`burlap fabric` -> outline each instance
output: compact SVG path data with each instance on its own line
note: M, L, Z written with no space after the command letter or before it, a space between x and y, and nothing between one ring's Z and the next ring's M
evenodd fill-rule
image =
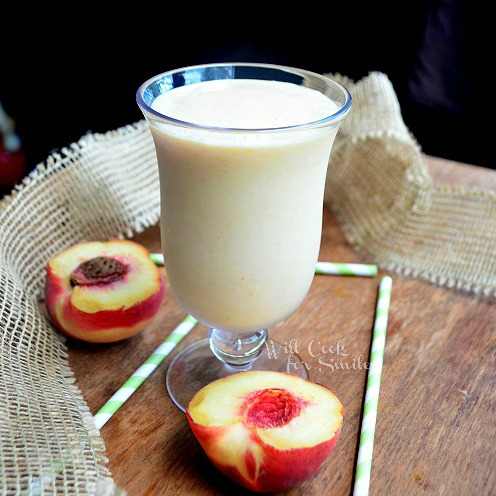
M496 192L477 190L466 191L459 187L435 186L422 159L420 147L403 122L397 97L388 78L383 73L373 73L356 83L343 76L330 75L349 89L353 97L353 108L340 128L333 148L327 180L325 202L335 213L349 243L363 254L365 258L395 273L427 280L436 284L492 298L496 297Z
M55 254L76 242L130 236L157 222L159 214L158 174L152 141L145 122L103 135L89 135L76 144L53 155L28 178L14 194L0 204L0 495L21 494L114 494L113 487L104 452L104 444L95 427L89 410L75 384L75 379L68 366L66 345L50 325L37 303L43 296L46 263Z
M0 204L0 494L113 494L114 488L106 462L103 442L94 426L90 412L76 385L67 361L67 350L63 340L51 327L39 303L42 298L46 263L52 256L76 242L130 236L159 221L158 177L153 144L146 124L141 122L103 135L88 135L69 148L51 156L8 198ZM422 162L419 148L402 121L396 96L386 76L376 73L355 84L337 75L353 93L353 108L338 134L331 159L324 202L336 212L348 240L367 259L395 272L424 278L436 283L494 297L496 290L495 230L496 195L488 192L465 192L452 188L435 188Z

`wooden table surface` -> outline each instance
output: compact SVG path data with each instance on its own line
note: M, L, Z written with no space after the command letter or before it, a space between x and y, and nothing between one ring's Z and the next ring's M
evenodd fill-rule
M496 495L496 304L416 280L393 275L393 287L379 405L370 490L371 495L415 495L419 494L452 495ZM367 371L361 366L368 358L379 278L316 276L308 295L299 309L285 323L271 330L271 336L280 341L298 339L300 356L310 365L310 380L324 384L335 392L345 407L343 430L336 448L315 477L284 494L310 496L323 494L348 495L352 492L358 437ZM253 494L231 483L212 466L189 429L185 416L170 400L165 385L165 374L171 359L188 344L207 336L206 328L198 325L155 372L101 430L115 482L131 495L236 495ZM155 323L144 332L124 342L106 345L90 345L69 341L70 361L80 388L93 414L137 368L185 315L167 287L167 298ZM496 171L425 157L437 182L485 187L496 190ZM346 243L335 218L325 211L320 260L362 262ZM136 238L152 251L160 251L159 229L154 227ZM318 359L311 356L341 342L340 354L326 353L328 363L343 363L344 368L319 367Z

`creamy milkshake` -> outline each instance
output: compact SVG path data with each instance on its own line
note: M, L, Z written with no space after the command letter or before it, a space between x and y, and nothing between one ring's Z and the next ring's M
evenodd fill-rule
M154 140L160 176L161 202L161 231L166 270L174 293L186 311L211 328L208 339L197 340L176 355L167 370L167 389L173 401L184 411L196 392L211 381L242 370L272 370L292 373L308 380L308 372L303 361L295 354L268 354L268 328L282 321L298 308L308 291L313 278L320 245L324 187L329 155L337 130L351 107L351 95L342 85L324 76L297 68L255 63L219 63L180 68L157 75L143 83L137 91L137 102L148 123ZM288 371L288 359L295 365Z
M157 154L161 191L161 235L167 273L174 293L186 311L208 326L227 331L249 331L268 328L289 316L302 302L311 284L320 247L324 185L329 155L338 125L306 125L329 117L340 110L336 103L316 90L284 82L241 79L225 79L190 84L164 92L153 101L150 108L170 119L166 122L149 120Z

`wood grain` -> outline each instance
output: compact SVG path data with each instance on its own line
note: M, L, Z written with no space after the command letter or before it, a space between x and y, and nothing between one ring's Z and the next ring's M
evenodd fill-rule
M486 301L411 279L393 276L393 289L378 416L370 494L496 495L496 427L495 423L496 403L496 306L493 301ZM271 330L271 335L280 341L297 340L300 354L309 367L311 380L325 384L334 391L343 403L346 413L341 437L331 457L312 480L284 494L309 496L322 494L347 495L352 491L355 459L366 375L363 363L368 359L378 279L317 276L303 304L287 321ZM176 408L168 397L165 385L166 367L179 349L207 335L207 329L199 325L101 430L114 479L131 495L235 495L252 494L234 485L213 468L191 433L183 413ZM168 297L155 323L143 333L124 342L107 345L89 345L69 340L70 361L80 388L94 414L185 315L166 286ZM425 158L437 182L496 188L496 172L437 159ZM346 243L336 221L329 212L325 212L320 260L355 262L361 261ZM136 237L152 251L160 251L159 230L155 227Z

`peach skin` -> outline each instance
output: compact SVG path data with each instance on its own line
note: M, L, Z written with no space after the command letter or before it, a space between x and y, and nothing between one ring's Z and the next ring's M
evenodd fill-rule
M186 414L192 430L208 457L219 470L235 482L253 491L260 492L274 492L283 491L308 479L316 473L334 448L339 436L343 419L343 408L336 396L326 387L304 380L294 375L269 371L251 371L237 373L212 382L199 391L190 402Z
M46 307L52 321L61 332L70 336L84 341L105 343L125 339L145 329L154 319L164 299L164 282L159 270L150 259L148 251L140 244L126 240L112 240L105 242L79 243L63 251L49 261L46 270Z

